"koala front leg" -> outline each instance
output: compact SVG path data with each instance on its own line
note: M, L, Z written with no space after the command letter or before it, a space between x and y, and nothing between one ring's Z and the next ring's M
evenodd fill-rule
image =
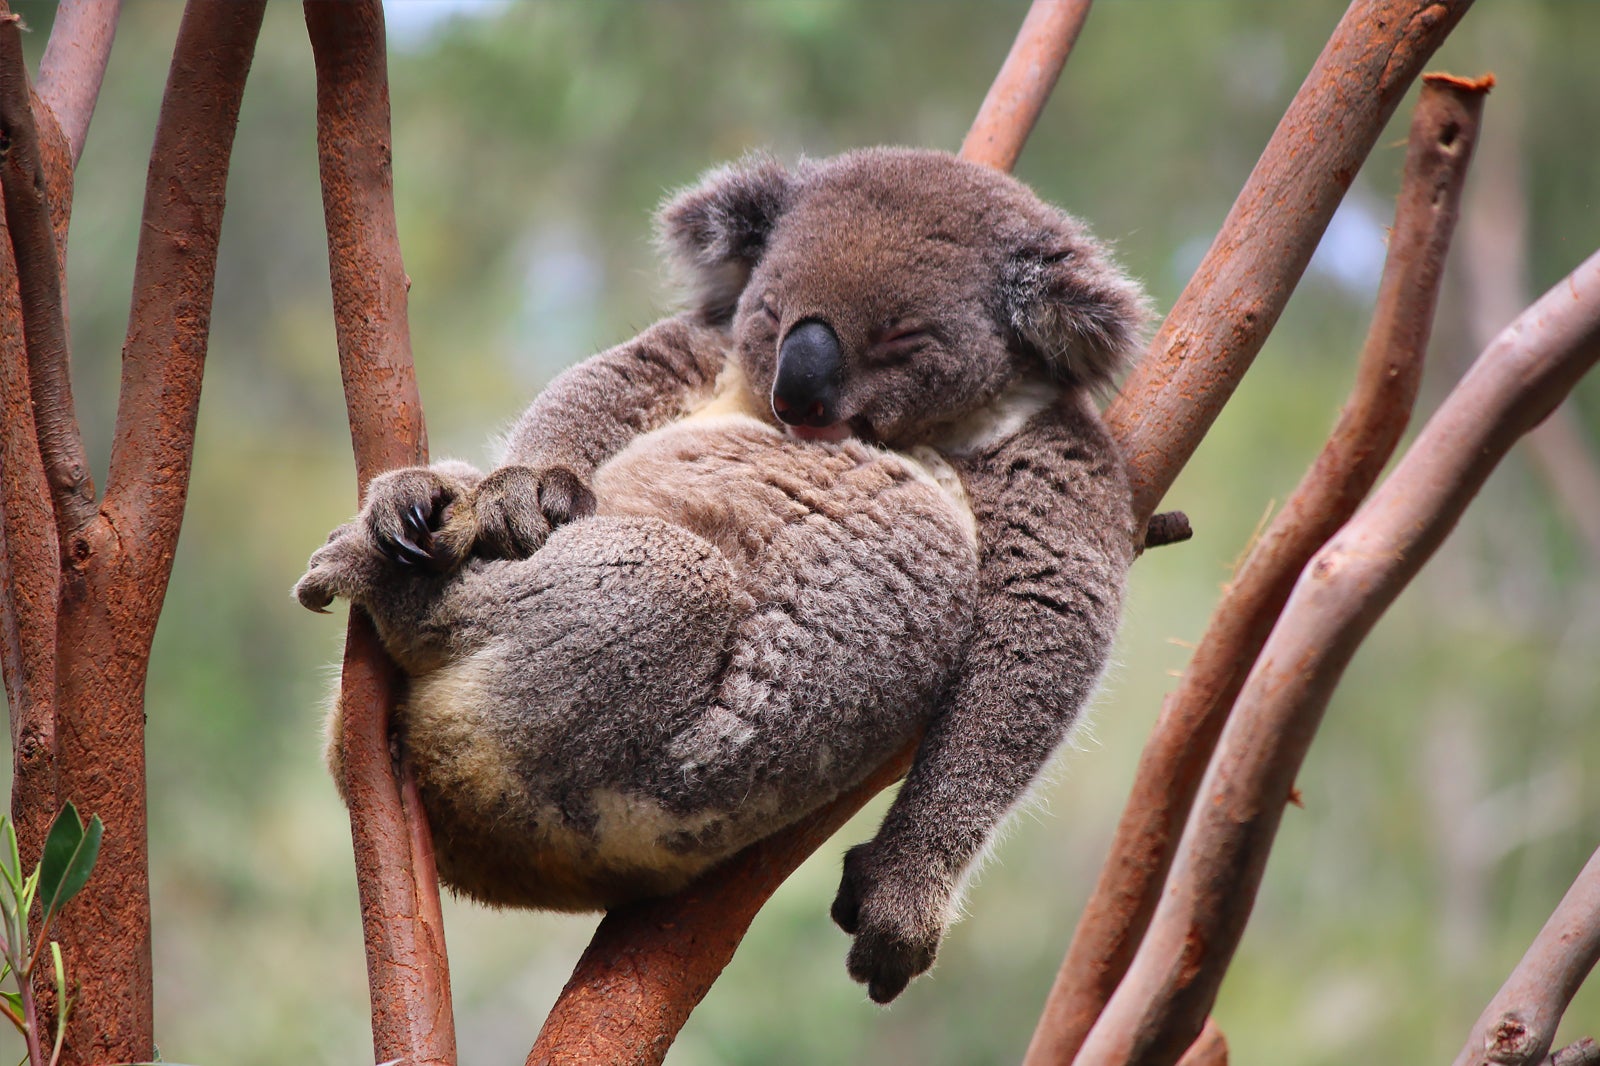
M1128 491L1121 461L1093 411L1068 399L1004 441L958 466L973 502L982 540L976 632L954 687L930 723L909 773L876 838L849 852L832 916L854 939L847 966L876 1002L889 1002L917 975L930 967L956 907L961 884L1008 812L1015 807L1068 731L1098 681L1115 634L1131 547Z

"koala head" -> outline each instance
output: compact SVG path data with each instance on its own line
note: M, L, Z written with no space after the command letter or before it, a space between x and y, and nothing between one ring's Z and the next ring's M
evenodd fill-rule
M932 151L877 147L788 168L758 156L713 172L666 203L657 220L667 258L687 279L695 315L727 330L747 383L770 401L774 416L804 438L839 439L852 434L898 447L915 443L993 400L1018 378L1050 376L1067 387L1107 388L1137 340L1146 315L1145 297L1078 220L1044 203L1022 184L999 171Z

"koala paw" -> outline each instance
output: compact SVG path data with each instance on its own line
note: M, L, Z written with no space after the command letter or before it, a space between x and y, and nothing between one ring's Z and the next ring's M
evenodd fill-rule
M574 474L564 468L554 467L540 471L524 466L506 466L489 473L476 489L472 503L473 541L478 553L491 558L525 558L539 549L555 527L594 513L596 502L591 490Z
M294 586L293 594L301 605L317 613L327 613L327 606L338 596L351 596L360 585L365 561L366 538L358 524L348 523L335 529L330 535L326 544L311 556L307 571Z
M932 967L948 921L951 892L939 874L930 868L888 860L874 841L854 847L846 854L841 884L831 911L835 923L855 938L846 962L851 978L867 985L869 996L875 1002L884 1005L900 995L911 979Z
M397 565L439 571L451 570L462 561L470 544L464 545L446 533L446 520L454 504L470 491L465 484L426 467L415 467L388 472L372 480L361 520L382 555Z

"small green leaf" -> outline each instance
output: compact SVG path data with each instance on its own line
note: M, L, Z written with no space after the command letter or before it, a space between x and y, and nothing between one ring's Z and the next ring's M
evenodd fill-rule
M53 822L47 837L39 870L41 898L46 902L42 922L47 923L86 883L97 858L104 826L98 816L93 816L86 830L74 805L69 802Z
M9 819L0 814L0 837L5 845L5 851L0 856L0 869L14 896L20 889L22 876L20 856L16 834Z

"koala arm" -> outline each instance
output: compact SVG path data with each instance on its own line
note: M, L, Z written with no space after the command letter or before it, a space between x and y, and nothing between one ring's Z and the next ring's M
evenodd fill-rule
M483 477L461 464L440 464L394 472L370 501L365 517L381 552L394 563L431 571L451 571L473 553L490 558L522 558L535 552L555 526L593 512L595 503L589 484L596 469L635 437L676 419L711 392L725 358L726 335L682 316L662 321L629 342L599 354L559 375L520 417L509 436L504 463Z
M1010 438L955 461L973 504L981 539L977 619L965 663L925 734L911 769L876 838L849 853L833 916L855 938L848 967L879 1003L894 998L911 978L929 967L957 902L962 879L1063 739L1100 677L1115 634L1131 548L1128 488L1121 458L1086 398L1075 394L1037 416Z
M588 483L596 468L636 437L682 416L695 402L708 396L723 365L728 341L725 334L678 317L661 321L631 341L590 358L559 375L540 394L518 420L510 434L503 465L543 469L562 467Z

